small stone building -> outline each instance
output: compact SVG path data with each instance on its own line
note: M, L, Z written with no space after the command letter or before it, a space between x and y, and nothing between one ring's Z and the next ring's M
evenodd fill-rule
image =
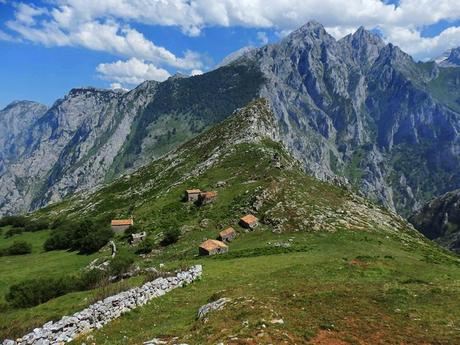
M250 214L245 216L240 219L239 224L243 227L251 230L258 226L258 219L253 215Z
M134 225L134 222L132 218L130 219L122 219L112 220L111 223L111 228L114 233L124 233L125 230Z
M201 205L205 205L213 202L217 197L217 192L213 191L209 191L211 192L201 192L199 195L198 199L198 203Z
M143 232L137 233L135 233L131 234L130 239L130 243L132 244L136 244L143 241L147 236L147 234L144 230Z
M203 256L220 254L228 252L228 246L224 243L220 241L216 240L208 239L199 246L199 255Z
M191 202L198 201L198 199L201 193L202 193L200 189L188 189L190 190L186 190L185 193L186 200L187 202Z
M235 230L231 227L228 228L220 232L219 235L218 239L221 241L228 242L232 241L236 236L237 234Z

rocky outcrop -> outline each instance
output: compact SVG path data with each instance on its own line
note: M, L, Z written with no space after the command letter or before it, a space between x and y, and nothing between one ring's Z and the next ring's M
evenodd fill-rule
M217 300L209 303L200 307L197 314L198 319L201 319L205 317L209 312L222 309L225 305L226 304L231 301L229 298L221 298Z
M418 230L431 240L434 240L446 248L460 253L460 190L455 190L432 200L427 203L412 215L409 220Z
M179 272L175 277L160 278L133 289L106 298L70 316L66 316L55 322L51 321L39 328L34 329L33 331L19 339L15 340L4 340L2 345L38 345L55 344L68 342L76 338L81 335L102 327L109 322L119 317L123 314L148 303L152 299L161 296L175 288L183 286L192 282L200 277L202 273L202 265L196 265L185 271Z

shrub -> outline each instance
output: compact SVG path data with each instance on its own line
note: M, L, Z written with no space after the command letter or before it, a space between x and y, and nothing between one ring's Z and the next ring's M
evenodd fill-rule
M95 288L101 286L101 282L107 283L107 274L99 270L96 269L76 275L71 275L53 278L41 278L25 280L17 284L11 286L5 298L9 305L16 308L20 308L36 306L49 300L66 294L75 291L81 291Z
M153 239L148 238L139 244L136 250L136 254L146 254L150 253L153 249L155 245L155 243Z
M23 228L11 228L5 232L4 237L5 238L9 238L15 235L23 234L24 230Z
M33 232L48 229L49 225L48 221L44 220L38 220L36 221L31 221L26 224L24 228L25 231L28 232Z
M40 278L27 280L11 286L5 297L6 301L12 306L17 308L30 307L43 303L51 299L65 294L73 290L75 283L75 279L69 279L69 277L61 277L59 278Z
M123 238L128 239L132 234L137 233L144 231L139 226L133 225L124 231Z
M131 267L134 262L134 255L130 251L124 250L119 250L115 258L110 262L110 274L113 275L117 276L127 272Z
M97 251L107 243L113 235L111 229L106 225L102 225L89 220L84 220L79 222L61 222L59 226L55 228L48 239L44 242L44 249L48 251L53 250L61 250L66 249L77 250L81 253L89 254Z
M61 227L66 223L65 219L61 218L58 218L54 220L50 223L50 229L57 229Z
M45 251L58 250L62 250L69 249L72 240L71 235L68 231L60 230L62 231L56 230L52 232L52 234L47 239L44 243L43 247Z
M28 222L26 217L22 216L5 216L0 219L0 227L6 226L10 225L17 228L22 228L26 226L27 222Z
M161 241L161 245L163 246L167 246L176 243L179 239L181 233L179 229L177 228L172 228L170 229L169 229L165 232L163 240Z
M15 241L12 245L2 250L0 250L0 256L8 256L19 255L23 255L31 253L32 249L32 246L28 243L24 241Z
M105 285L108 281L108 276L106 272L98 269L92 269L81 274L79 278L78 285L78 289L81 290L93 289L100 286L103 281Z
M98 228L93 231L89 233L84 237L79 240L78 245L78 250L82 253L90 254L91 253L96 252L108 243L108 242L113 235L113 232L108 228Z

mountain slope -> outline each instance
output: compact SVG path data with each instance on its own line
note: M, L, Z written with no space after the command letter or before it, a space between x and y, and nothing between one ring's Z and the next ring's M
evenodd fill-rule
M35 102L23 101L15 101L9 105L4 109L0 111L0 174L4 172L6 164L7 166L11 160L15 160L22 152L21 152L25 147L27 138L30 128L39 117L44 114L47 109L46 106Z
M347 180L367 195L406 216L430 198L460 187L460 105L459 68L439 68L434 62L416 63L396 46L384 43L380 37L362 28L338 41L328 34L320 23L310 22L293 32L278 43L246 51L242 56L211 72L191 78L172 78L162 83L146 82L127 94L117 94L106 91L109 98L92 110L99 115L98 121L83 121L78 127L63 131L63 144L51 149L53 159L45 160L48 168L36 169L39 152L28 152L0 178L0 186L12 186L20 193L12 192L0 202L1 212L17 212L43 206L73 192L91 188L144 164L160 156L230 115L234 109L257 97L267 98L279 122L281 140L311 174L325 180L339 178ZM81 108L67 113L68 119L85 117L85 107L91 108L94 96L88 96L88 106L81 104ZM43 147L55 137L47 136L46 127L40 142ZM55 110L51 109L43 118L53 123ZM28 189L21 184L29 175L33 187ZM79 97L78 93L69 95L67 102Z
M56 102L31 128L27 143L13 164L8 165L0 176L0 186L6 190L0 199L0 209L2 213L17 213L46 205L74 192L94 187L106 180L110 180L129 169L140 166L161 155L229 115L236 107L241 106L256 97L258 85L261 81L261 75L253 68L233 66L222 68L205 75L188 78L171 78L163 83L146 82L128 93L90 88L74 89L63 99Z
M167 343L208 344L239 342L245 344L293 343L308 344L335 342L339 344L367 343L380 344L391 342L409 344L432 343L455 344L459 339L456 325L460 323L460 312L451 306L460 303L458 280L460 276L459 260L424 238L405 221L394 213L359 196L345 186L337 186L306 175L298 161L292 157L280 142L280 129L266 101L258 100L238 110L232 116L163 157L92 192L80 192L62 202L40 209L29 217L55 220L107 219L133 215L139 230L145 230L155 246L150 254L136 257L136 264L143 267L171 270L191 264L204 264L203 280L175 291L73 342L77 344L92 342L99 344L139 344L157 338ZM0 338L18 336L51 319L72 314L100 296L101 291L95 290L67 294L32 308L4 311L0 320ZM198 244L232 225L238 234L225 255L204 258L197 256ZM217 200L203 207L181 201L184 189L195 188L218 191ZM222 297L232 299L222 310L211 312L202 321L196 318L197 308ZM261 224L255 230L248 232L237 224L239 218L249 212L256 214ZM3 259L14 261L21 258L0 258L0 269L5 282L14 283L20 271L32 267L19 266L14 274L6 270ZM160 244L165 230L172 227L182 229L177 243L166 246ZM133 252L138 248L128 245L123 237L114 237L118 249ZM140 284L144 277L135 277L124 282L129 286ZM31 266L41 264L40 256L48 254L36 252ZM105 287L104 291L116 290L116 285ZM107 255L107 247L97 255Z
M293 227L299 230L313 229L320 230L366 226L402 235L407 225L400 217L383 209L377 208L364 199L343 188L333 187L325 183L323 187L305 174L297 161L292 158L279 142L279 128L265 99L253 102L210 130L186 143L157 161L142 168L101 188L93 193L81 193L58 204L43 208L38 214L46 213L61 214L67 217L126 217L133 213L137 220L144 226L156 228L161 226L161 219L172 219L177 216L177 208L172 208L169 212L163 203L168 200L175 205L185 189L193 187L196 180L206 180L206 185L195 186L205 190L213 188L221 180L227 185L220 194L223 200L230 185L239 190L246 190L243 198L246 211L261 211L264 215L264 222L273 225L279 232L290 231ZM322 206L319 210L312 209L306 213L311 201L306 196L310 190L299 190L298 185L311 185L312 191L324 188L324 193L312 193L310 198L315 198L315 203ZM206 215L217 222L223 215L219 213ZM243 168L239 172L238 161ZM416 232L411 230L412 236L417 236ZM289 219L285 219L285 214L290 214ZM168 195L163 201L162 194Z
M459 125L460 113L458 107L452 107L452 100L460 97L460 89L448 86L438 69L433 63L418 64L396 46L385 44L379 37L361 28L356 32L338 41L328 34L320 24L311 22L289 35L278 44L266 46L241 58L259 63L267 81L262 88L261 94L269 100L280 122L283 140L294 154L303 161L306 168L318 177L343 176L369 196L406 215L429 197L456 188L460 185L459 166ZM446 89L450 90L449 97L441 96Z
M460 252L460 190L456 190L434 199L427 203L419 210L412 215L409 220L420 232L430 239L434 240L443 246L453 251Z

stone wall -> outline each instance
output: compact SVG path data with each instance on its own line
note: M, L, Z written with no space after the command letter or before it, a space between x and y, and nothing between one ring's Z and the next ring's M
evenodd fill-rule
M104 299L70 316L66 316L55 322L51 321L36 329L21 338L15 340L4 340L2 345L48 345L68 342L83 334L95 329L99 329L112 320L121 316L121 315L147 303L153 298L161 296L175 288L179 287L192 282L201 276L202 272L202 265L196 265L185 271L180 272L175 276L164 278L159 278L143 285Z

